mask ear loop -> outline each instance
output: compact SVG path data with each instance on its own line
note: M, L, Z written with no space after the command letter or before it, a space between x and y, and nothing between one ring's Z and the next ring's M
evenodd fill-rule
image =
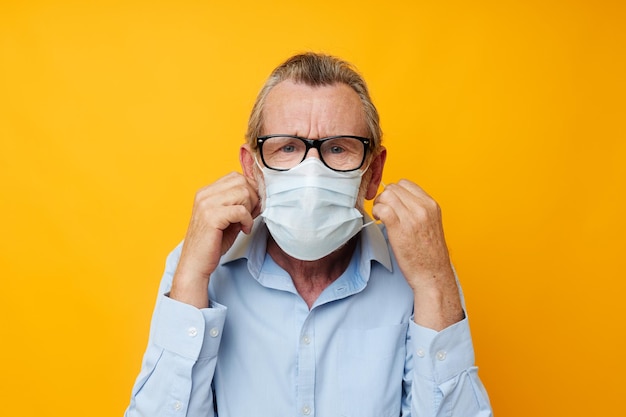
M364 228L373 224L379 224L383 223L379 220L373 219L373 217L372 215L372 220L368 222L363 224L362 228ZM386 184L385 183L381 181L379 187L382 186L383 190L386 188Z
M256 164L261 171L262 171L264 167L262 166L261 165L258 160L257 154L255 152L254 157L254 159Z

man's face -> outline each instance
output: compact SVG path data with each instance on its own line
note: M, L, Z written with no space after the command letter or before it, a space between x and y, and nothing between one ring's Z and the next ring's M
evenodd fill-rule
M370 136L360 98L354 90L345 84L337 84L329 86L312 87L287 80L276 85L268 94L263 111L263 135L276 134L283 134L294 135L311 139L316 139L338 135L352 135L366 137ZM357 204L361 208L365 191L364 183L368 181L369 175L365 174ZM260 188L260 194L264 200L264 184L259 171L257 177ZM306 158L320 158L316 149L310 149Z

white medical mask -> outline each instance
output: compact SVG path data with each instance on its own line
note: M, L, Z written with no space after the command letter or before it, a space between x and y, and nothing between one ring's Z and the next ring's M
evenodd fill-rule
M280 248L289 255L297 259L308 261L317 260L331 253L345 244L364 227L373 222L363 225L363 215L355 208L362 176L364 171L338 172L326 167L319 159L309 158L287 171L277 171L262 167L265 184L265 196L264 209L261 214L272 236Z

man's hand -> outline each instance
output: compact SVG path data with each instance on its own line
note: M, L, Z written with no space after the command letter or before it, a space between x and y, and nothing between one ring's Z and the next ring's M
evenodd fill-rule
M170 297L200 308L208 307L208 296L207 289L210 276L217 267L221 256L231 247L240 231L247 234L251 232L254 219L260 212L260 207L257 184L252 180L238 173L231 173L221 178L214 183L199 190L196 195L192 213L177 269L174 275Z
M372 212L373 216L383 222L387 229L390 243L402 271L414 293L415 301L415 322L438 331L462 319L464 315L456 282L443 232L440 207L428 194L415 184L406 180L402 180L395 184L389 184L375 200Z

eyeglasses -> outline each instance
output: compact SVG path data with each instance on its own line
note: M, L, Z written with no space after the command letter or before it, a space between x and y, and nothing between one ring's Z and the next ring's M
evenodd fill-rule
M285 171L295 167L303 161L311 148L317 149L321 161L329 168L335 171L344 172L353 171L362 167L367 154L367 149L371 141L367 138L347 135L333 136L314 140L291 135L276 134L258 137L257 142L264 165L271 170Z

